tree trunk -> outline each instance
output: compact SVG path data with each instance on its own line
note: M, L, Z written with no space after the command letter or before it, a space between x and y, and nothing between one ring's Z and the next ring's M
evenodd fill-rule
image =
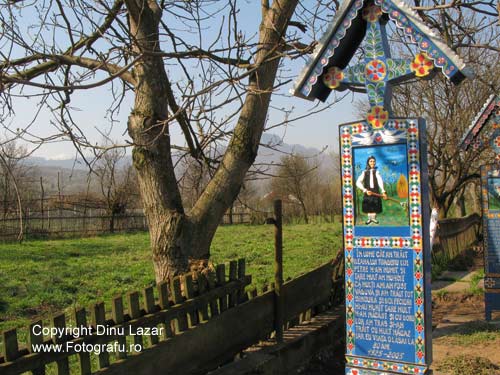
M300 201L301 208L303 213L303 217L305 222L305 224L308 224L309 223L308 218L307 211L304 203L302 202L304 201Z
M261 47L255 57L256 70L250 77L247 96L228 148L219 168L188 216L184 211L172 161L169 131L167 99L170 84L161 57L147 52L159 52L158 29L161 11L156 2L141 0L125 0L129 15L134 52L143 54L143 58L133 68L137 83L135 89L135 106L129 118L128 131L134 141L133 162L138 174L138 179L146 217L148 221L156 280L158 282L187 270L190 259L208 259L211 242L223 215L236 199L248 170L255 160L258 146L263 130L275 78L278 69L282 38L298 0L275 0L261 25L260 40Z

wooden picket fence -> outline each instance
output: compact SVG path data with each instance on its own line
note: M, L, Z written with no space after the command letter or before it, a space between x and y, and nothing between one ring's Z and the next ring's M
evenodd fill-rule
M437 232L442 250L445 256L449 259L453 259L464 251L471 248L477 241L481 225L481 217L476 213L472 214L462 218L452 218L439 220L439 227Z
M38 334L43 328L42 321L33 322L28 329L28 345L22 348L18 346L17 330L13 329L3 332L3 357L0 357L0 374L19 374L30 370L34 374L44 374L46 365L56 362L57 374L70 374L70 359L78 358L80 374L94 374L92 362L96 362L98 370L112 366L112 357L105 351L96 356L97 361L93 360L93 354L87 351L78 353L80 348L98 345L125 345L126 351L116 351L116 363L138 354L128 349L137 348L145 349L172 338L193 327L212 318L244 301L245 297L244 288L251 283L251 277L245 274L245 260L229 262L229 278L226 277L226 268L224 264L218 265L214 272L208 274L192 273L173 278L171 282L158 284L156 294L152 286L142 290L142 309L140 303L140 293L134 292L128 293L125 298L129 311L124 310L124 297L120 295L114 298L111 304L111 316L106 319L106 311L104 303L99 303L91 307L89 311L82 309L75 310L71 317L66 317L64 313L54 315L51 319L51 327L56 327L64 330L65 327L80 328L80 332L88 332L87 327L93 327L95 333L76 338L66 335L45 338ZM47 348L60 344L69 350L62 349L55 352L43 352L35 348L44 343ZM95 334L97 325L106 326L106 334ZM140 335L147 330L155 329L163 335ZM131 334L108 334L123 331ZM87 325L89 312L91 323ZM133 345L128 344L132 339Z
M41 321L33 322L27 329L29 333L27 346L21 347L16 328L3 333L3 355L0 359L0 374L6 375L30 372L35 375L48 373L67 374L192 374L202 374L234 359L237 354L260 340L268 338L275 330L275 295L271 286L266 288L259 295L255 289L245 293L245 287L251 283L251 276L245 274L245 259L229 262L229 276L223 263L207 274L190 273L157 285L156 290L152 287L145 288L141 294L134 292L115 297L107 314L104 303L99 303L91 307L89 311L82 309L75 310L70 318L62 314L54 315L48 328L85 327L106 326L106 334L99 334L95 331L79 337L68 335L49 337L34 334L34 326L39 331L43 326ZM285 327L293 326L330 306L341 303L343 286L343 258L340 252L335 261L324 265L284 284L282 291ZM93 348L104 345L112 345L115 349L112 354L105 350L100 352L79 350L84 347ZM67 350L49 351L36 350L39 344L45 344L47 348L59 345ZM160 335L145 335L146 329L156 329ZM125 311L124 298L128 307ZM142 297L142 307L139 301Z

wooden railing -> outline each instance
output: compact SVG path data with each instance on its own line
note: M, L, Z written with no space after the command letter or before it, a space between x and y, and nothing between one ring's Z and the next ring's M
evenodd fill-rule
M236 354L261 340L269 337L276 329L274 317L275 297L272 287L266 287L259 295L254 288L245 294L244 289L251 281L251 277L245 274L245 260L230 262L228 278L223 264L217 266L214 274L187 274L156 286L157 293L151 286L142 292L142 309L139 303L139 292L129 293L126 297L128 311L124 309L124 298L120 296L114 298L108 316L103 302L91 307L90 318L91 324L87 324L87 310L76 310L68 320L64 313L52 317L50 327L93 327L95 331L98 325L107 329L104 335L95 333L75 337L70 335L46 337L36 334L42 326L42 322L35 322L28 327L29 335L28 346L20 347L15 329L3 333L3 355L0 359L0 371L1 375L18 374L29 371L35 374L45 374L46 370L59 374L71 374L202 374L232 360ZM282 288L285 328L296 324L342 301L343 271L343 257L340 253L336 260L299 277L285 282ZM113 345L100 353L79 350L84 344L96 349L98 345ZM45 352L35 349L41 343L53 348L59 345L66 349L53 352ZM146 328L151 333L155 327L159 334L145 334ZM37 324L37 331L32 330Z
M93 374L92 368L102 369L109 368L136 356L163 341L169 340L199 324L215 317L245 300L244 288L251 283L251 277L245 274L245 260L240 260L229 263L229 278L226 277L226 269L224 264L217 266L215 272L205 275L198 273L192 273L173 278L170 283L158 283L156 294L153 286L142 290L142 298L138 292L128 293L125 299L129 309L125 312L123 296L117 296L112 300L110 316L106 317L105 303L99 303L91 307L90 313L84 309L76 309L69 318L63 312L52 317L49 329L54 327L59 328L61 332L48 337L42 334L44 327L42 321L33 322L28 328L28 345L20 347L16 328L3 332L3 355L0 359L0 374L19 374L30 370L35 374L44 374L46 365L56 363L57 374L70 374L70 363L77 359L80 374ZM91 323L87 325L89 314ZM116 353L111 357L110 352Z

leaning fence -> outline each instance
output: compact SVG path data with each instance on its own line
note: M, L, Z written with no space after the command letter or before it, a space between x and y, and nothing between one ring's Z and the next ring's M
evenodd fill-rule
M476 213L460 218L451 218L439 220L438 235L440 243L440 251L449 259L453 259L466 250L470 248L477 242L481 227L481 217Z
M56 327L64 331L64 327L81 327L82 335L63 334L50 337L39 334L45 324L40 321L32 323L28 329L28 341L20 344L16 328L3 333L3 355L0 359L0 374L19 374L29 371L35 374L55 373L60 374L158 374L202 374L232 360L236 354L261 340L268 338L275 330L275 295L271 285L259 294L255 289L244 291L252 279L245 271L245 261L241 259L229 263L229 275L224 264L217 266L214 271L206 274L190 273L157 285L156 290L152 287L146 288L141 294L134 292L114 298L108 312L103 302L92 306L90 310L77 309L69 316L59 314L52 317L49 327ZM283 285L283 300L285 323L287 327L297 324L329 306L342 302L343 270L342 256L333 261L288 282ZM86 346L91 349L101 347L103 351L80 350ZM60 348L51 351L39 348ZM90 334L82 330L89 327Z

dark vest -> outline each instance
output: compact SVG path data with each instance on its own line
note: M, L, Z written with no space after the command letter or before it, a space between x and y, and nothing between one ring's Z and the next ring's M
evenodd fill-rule
M374 169L368 169L370 170L365 170L363 184L365 188L373 192L378 193L379 193L379 188L378 181L376 177L376 170ZM372 190L370 187L370 174L373 173L374 188Z

